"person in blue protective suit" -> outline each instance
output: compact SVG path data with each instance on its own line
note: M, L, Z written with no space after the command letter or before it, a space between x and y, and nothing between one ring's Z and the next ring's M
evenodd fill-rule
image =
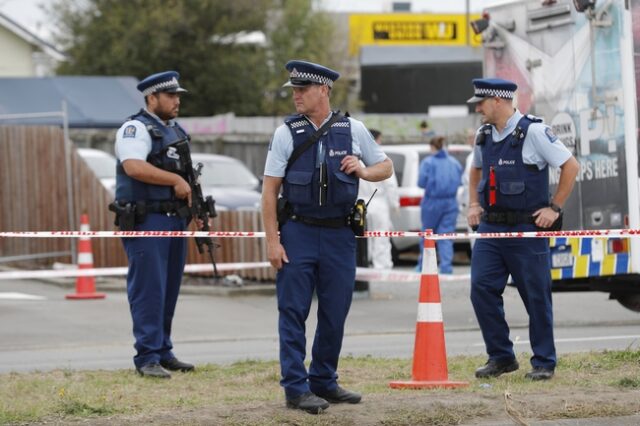
M468 222L481 233L532 231L550 228L561 219L563 205L571 193L579 167L579 163L548 126L536 117L524 115L512 106L517 87L515 83L500 79L473 79L474 96L467 101L475 104L475 111L481 115L484 125L478 130L470 175ZM530 380L547 380L553 377L557 361L554 342L549 243L547 238L478 238L474 244L471 267L471 300L483 337L488 355L488 362L475 372L476 378L494 377L519 369L506 321L502 295L510 274L529 315L529 334L533 355L530 360L533 369L525 375ZM553 197L549 199L549 167L560 167L560 179Z
M191 188L181 174L180 157L170 145L187 137L186 133L175 121L179 110L181 93L187 91L179 86L179 74L172 70L151 75L140 82L137 87L145 98L146 107L128 119L116 133L115 151L117 159L115 203L111 207L116 213L116 221L121 230L149 231L153 230L184 231L190 216ZM186 238L122 238L128 259L127 292L133 323L136 354L133 359L137 372L143 376L159 378L171 378L169 371L194 371L194 365L177 360L172 351L171 328L186 257Z
M420 163L418 181L418 186L425 189L424 195L421 202L421 208L422 230L430 229L436 234L455 232L456 222L459 211L459 207L456 197L458 188L461 184L462 166L456 159L449 155L444 147L445 138L441 136L431 138L429 143L433 154L423 159ZM452 264L454 251L452 240L437 240L437 252L439 259L439 273L444 274L453 274ZM423 245L420 245L421 255L418 262L418 270L421 270Z
M339 387L337 371L346 318L351 304L356 272L356 245L352 210L357 197L359 180L380 181L391 176L394 167L362 122L330 110L330 97L333 84L339 77L339 72L311 62L292 60L284 66L289 72L289 80L283 86L292 88L296 114L285 119L285 123L276 129L270 144L265 166L262 196L262 210L269 262L278 270L276 280L279 321L281 384L284 388L287 406L316 414L328 408L330 403L359 403L362 395ZM305 322L309 314L314 291L318 299L317 326L313 342L311 363L308 372L304 363L306 352ZM319 138L293 159L292 153L307 142L317 131ZM278 199L282 187L284 198Z

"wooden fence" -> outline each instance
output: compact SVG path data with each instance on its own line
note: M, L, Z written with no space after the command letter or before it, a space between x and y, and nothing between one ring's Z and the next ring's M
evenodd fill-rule
M107 210L112 197L76 152L72 144L71 168L72 174L72 190L67 192L64 138L61 128L40 126L0 126L0 229L4 231L47 231L78 230L80 214L88 214L92 230L114 230L113 214ZM70 263L74 245L72 239L54 238L0 238L0 262L18 266L48 268L54 262ZM222 245L216 252L216 261L221 262L257 262L266 260L266 246L263 238L220 238L217 242ZM213 220L213 229L221 231L262 231L260 212L256 211L225 212ZM92 242L94 267L126 266L127 262L120 240L115 238L94 238ZM275 274L271 267L235 271L244 278L260 280L274 280ZM193 242L189 247L187 263L209 263L208 256L199 254ZM70 223L69 207L69 197L73 198L73 213L74 223Z

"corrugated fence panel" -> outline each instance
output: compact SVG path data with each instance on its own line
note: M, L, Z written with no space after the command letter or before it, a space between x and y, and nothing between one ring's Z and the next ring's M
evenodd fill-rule
M113 214L107 210L112 197L72 147L72 169L74 213L76 224L69 226L64 140L62 130L55 127L33 126L0 126L0 229L7 231L48 231L79 230L80 214L87 213L92 230L114 230ZM71 263L71 240L62 238L0 238L0 257L29 256L63 252L68 254L10 263L16 265L48 267L54 262ZM216 242L222 246L216 250L216 262L257 262L266 261L266 245L263 238L218 238ZM213 231L263 231L260 211L222 211L213 222ZM119 238L97 238L92 240L94 267L126 266L126 257ZM241 277L259 280L274 280L275 272L271 267L235 271ZM207 254L199 255L194 242L190 242L187 263L209 263Z

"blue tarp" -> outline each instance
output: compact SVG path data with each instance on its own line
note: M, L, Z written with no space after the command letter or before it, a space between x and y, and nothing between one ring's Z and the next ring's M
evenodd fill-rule
M62 110L62 100L66 101L69 123L69 127L78 128L118 128L126 118L144 107L144 98L136 88L138 81L135 77L77 76L55 76L57 77L23 78L0 78L0 116L12 114L25 114L49 112L58 112ZM0 125L15 124L62 125L62 119L58 117L28 118L0 119Z

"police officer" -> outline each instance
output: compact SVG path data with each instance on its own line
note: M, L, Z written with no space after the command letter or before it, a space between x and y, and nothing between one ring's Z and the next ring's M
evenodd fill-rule
M444 233L455 232L457 218L459 211L458 203L456 197L458 188L461 184L462 166L456 159L449 155L444 146L445 139L441 136L434 136L429 143L433 154L423 159L419 167L418 186L425 189L421 204L421 216L423 229L430 229L437 233ZM452 264L454 251L452 240L437 240L437 251L439 259L439 273L444 274L453 274ZM421 243L421 254L418 264L418 270L421 270L423 246Z
M187 91L179 86L179 74L173 70L152 75L142 80L137 86L145 98L146 107L128 119L117 131L115 149L117 160L115 207L120 228L124 230L148 231L152 230L183 231L190 216L191 188L179 172L180 157L169 145L187 137L186 133L175 121L179 110L181 93ZM194 369L193 365L177 360L172 351L171 326L177 300L186 257L186 240L182 238L122 238L128 260L127 291L133 323L136 353L134 363L139 375L160 378L171 378L169 371L190 371Z
M533 116L524 116L511 104L517 87L515 83L500 79L473 79L474 95L467 103L475 103L475 111L481 115L484 125L478 130L470 178L468 221L471 227L479 226L478 233L527 231L548 228L560 218L563 205L571 193L579 167L576 160L549 127ZM509 336L509 329L505 319L502 294L510 274L529 313L529 333L533 354L530 360L533 369L525 375L532 380L546 380L552 378L556 364L556 354L554 342L549 249L548 238L514 239L478 239L473 247L471 271L471 300L482 332L488 355L488 362L474 373L478 378L493 377L517 370L519 366ZM554 195L549 199L549 166L561 168L560 179Z
M339 77L339 72L311 62L293 60L286 64L290 79L284 86L293 88L293 98L297 114L286 118L285 123L276 129L269 147L264 175L262 208L269 262L277 269L277 298L278 302L281 376L288 407L316 414L329 407L329 403L359 403L362 396L338 386L336 373L346 318L351 303L355 277L355 236L347 221L358 192L358 180L380 181L392 175L392 165L361 121L332 113L329 100L333 84ZM304 364L306 353L305 322L309 314L314 289L318 300L318 322L313 344L311 364L308 373ZM336 120L320 138L288 166L294 148L304 144L320 127L332 120ZM291 210L278 233L277 206L281 185Z

